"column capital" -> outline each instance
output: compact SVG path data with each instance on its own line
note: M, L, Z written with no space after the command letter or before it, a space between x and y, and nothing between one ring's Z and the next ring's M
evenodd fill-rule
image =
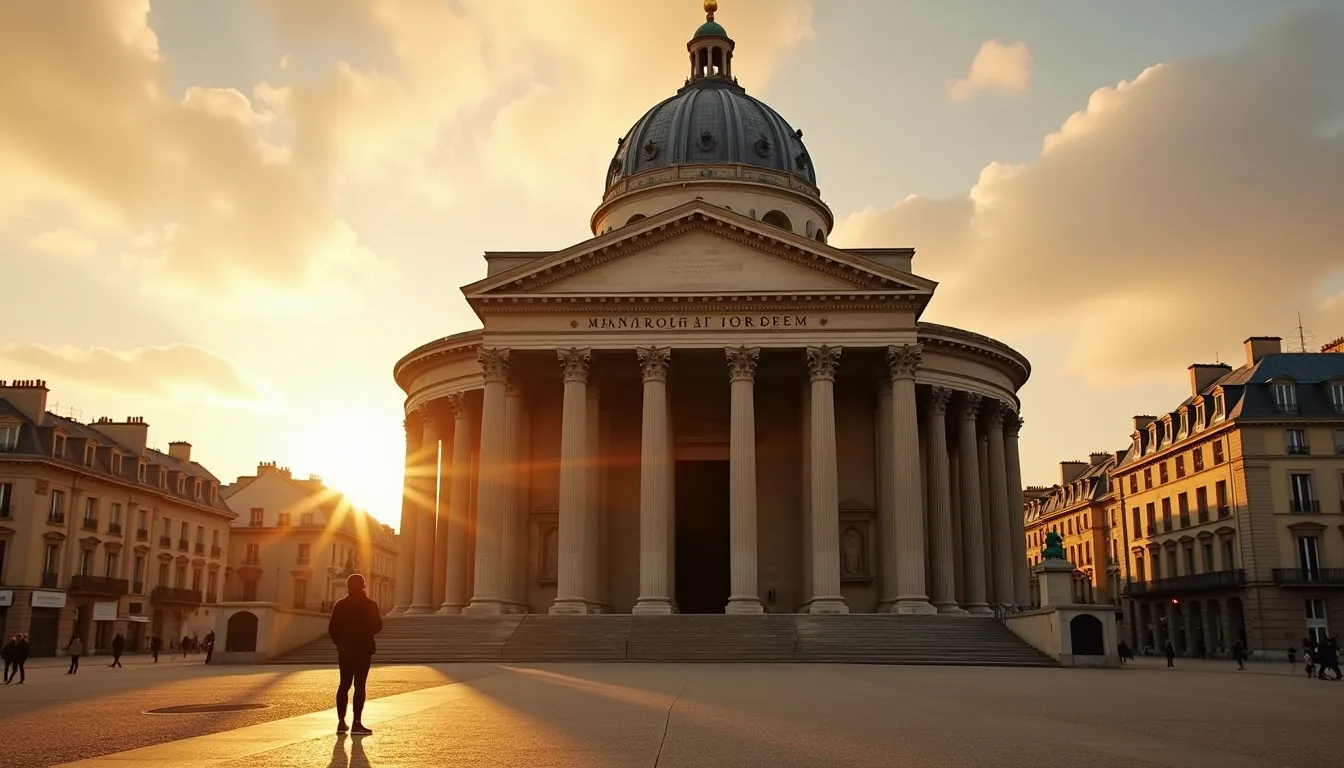
M666 381L669 369L671 349L667 347L654 347L636 348L637 355L642 371L643 381Z
M1019 435L1024 422L1019 413L1013 410L1005 404L1001 406L1001 415L1006 433L1014 437Z
M483 347L478 349L478 359L484 374L484 378L487 383L499 382L507 383L509 376L509 362L510 350L506 348L489 348Z
M942 415L946 413L949 402L953 394L953 390L946 387L935 386L930 388L930 396L928 402L930 413L937 415Z
M591 360L591 350L587 348L557 349L558 358L562 366L563 377L566 382L572 381L587 382Z
M961 419L976 421L983 400L983 396L979 394L971 392L961 392L960 415Z
M887 347L887 359L891 378L913 378L922 361L923 344L916 343L907 345L893 345Z
M455 392L447 396L447 399L453 412L455 419L460 420L468 419L471 415L472 411L472 403L468 392Z
M435 427L435 417L428 400L419 404L416 408L420 421L421 429L429 429Z
M756 372L760 351L759 347L738 346L725 348L726 359L731 382L740 380L753 381Z
M821 345L816 347L807 347L806 352L806 358L811 380L834 380L836 371L842 351L842 347Z

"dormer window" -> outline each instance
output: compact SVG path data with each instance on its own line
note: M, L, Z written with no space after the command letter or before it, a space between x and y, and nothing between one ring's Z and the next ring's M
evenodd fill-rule
M58 434L54 437L53 446L53 456L59 459L63 459L65 455L66 443L66 436Z
M1180 420L1179 433L1178 437L1183 438L1189 434L1189 413L1188 409L1181 409L1179 416Z
M1296 384L1291 382L1271 384L1271 389L1276 407L1281 414L1295 414L1298 410L1296 395Z
M1173 440L1173 424L1168 416L1163 423L1164 440L1163 441L1163 445L1170 444Z
M1204 402L1201 402L1196 405L1196 412L1194 430L1196 432L1200 431L1204 426L1206 419L1206 411Z
M1329 383L1329 390L1330 400L1336 413L1344 414L1344 382L1336 382Z
M110 462L111 470L113 474L120 475L122 471L122 457L119 451L113 451L111 455Z
M139 461L137 468L137 480L140 482L145 482L147 475L147 463L143 461Z
M88 467L93 467L95 463L96 448L91 443L85 446L84 457L84 465Z
M158 486L162 489L167 489L167 471L160 466L157 473L158 477Z
M178 495L184 495L185 489L185 478L179 476L177 480L176 491Z
M17 449L19 433L22 425L5 425L0 427L0 451L13 451Z
M1226 418L1226 408L1225 393L1221 391L1217 391L1214 396L1215 400L1214 419L1219 420Z
M210 487L210 502L213 504L217 503L218 497L218 484L212 483Z
M193 497L198 500L201 499L201 483L199 479L193 479Z
M1149 453L1153 452L1157 450L1159 446L1158 435L1158 428L1157 424L1154 424L1149 427Z

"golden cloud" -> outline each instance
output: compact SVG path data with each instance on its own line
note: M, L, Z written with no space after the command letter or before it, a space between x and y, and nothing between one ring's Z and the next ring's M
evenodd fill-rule
M984 42L973 59L966 77L948 82L947 88L950 99L954 101L964 101L981 92L992 92L1004 94L1020 94L1027 90L1031 77L1032 55L1027 43L1020 41L1009 44L994 40Z

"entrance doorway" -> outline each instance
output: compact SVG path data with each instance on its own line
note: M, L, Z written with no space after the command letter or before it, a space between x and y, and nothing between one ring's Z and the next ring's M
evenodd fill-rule
M675 468L675 591L679 611L684 614L723 614L730 595L730 539L729 510L730 475L728 461L678 461Z
M30 654L35 657L47 657L54 656L58 646L59 608L33 608L29 633L30 647Z

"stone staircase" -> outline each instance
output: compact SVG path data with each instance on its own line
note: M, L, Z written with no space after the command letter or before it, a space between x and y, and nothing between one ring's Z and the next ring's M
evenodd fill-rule
M377 663L634 661L639 662L771 662L1007 666L1056 666L1056 662L1026 643L995 619L964 616L906 616L863 614L845 616L775 615L553 616L543 614L522 616L389 616L378 639ZM280 664L335 664L337 653L325 636L270 660Z

